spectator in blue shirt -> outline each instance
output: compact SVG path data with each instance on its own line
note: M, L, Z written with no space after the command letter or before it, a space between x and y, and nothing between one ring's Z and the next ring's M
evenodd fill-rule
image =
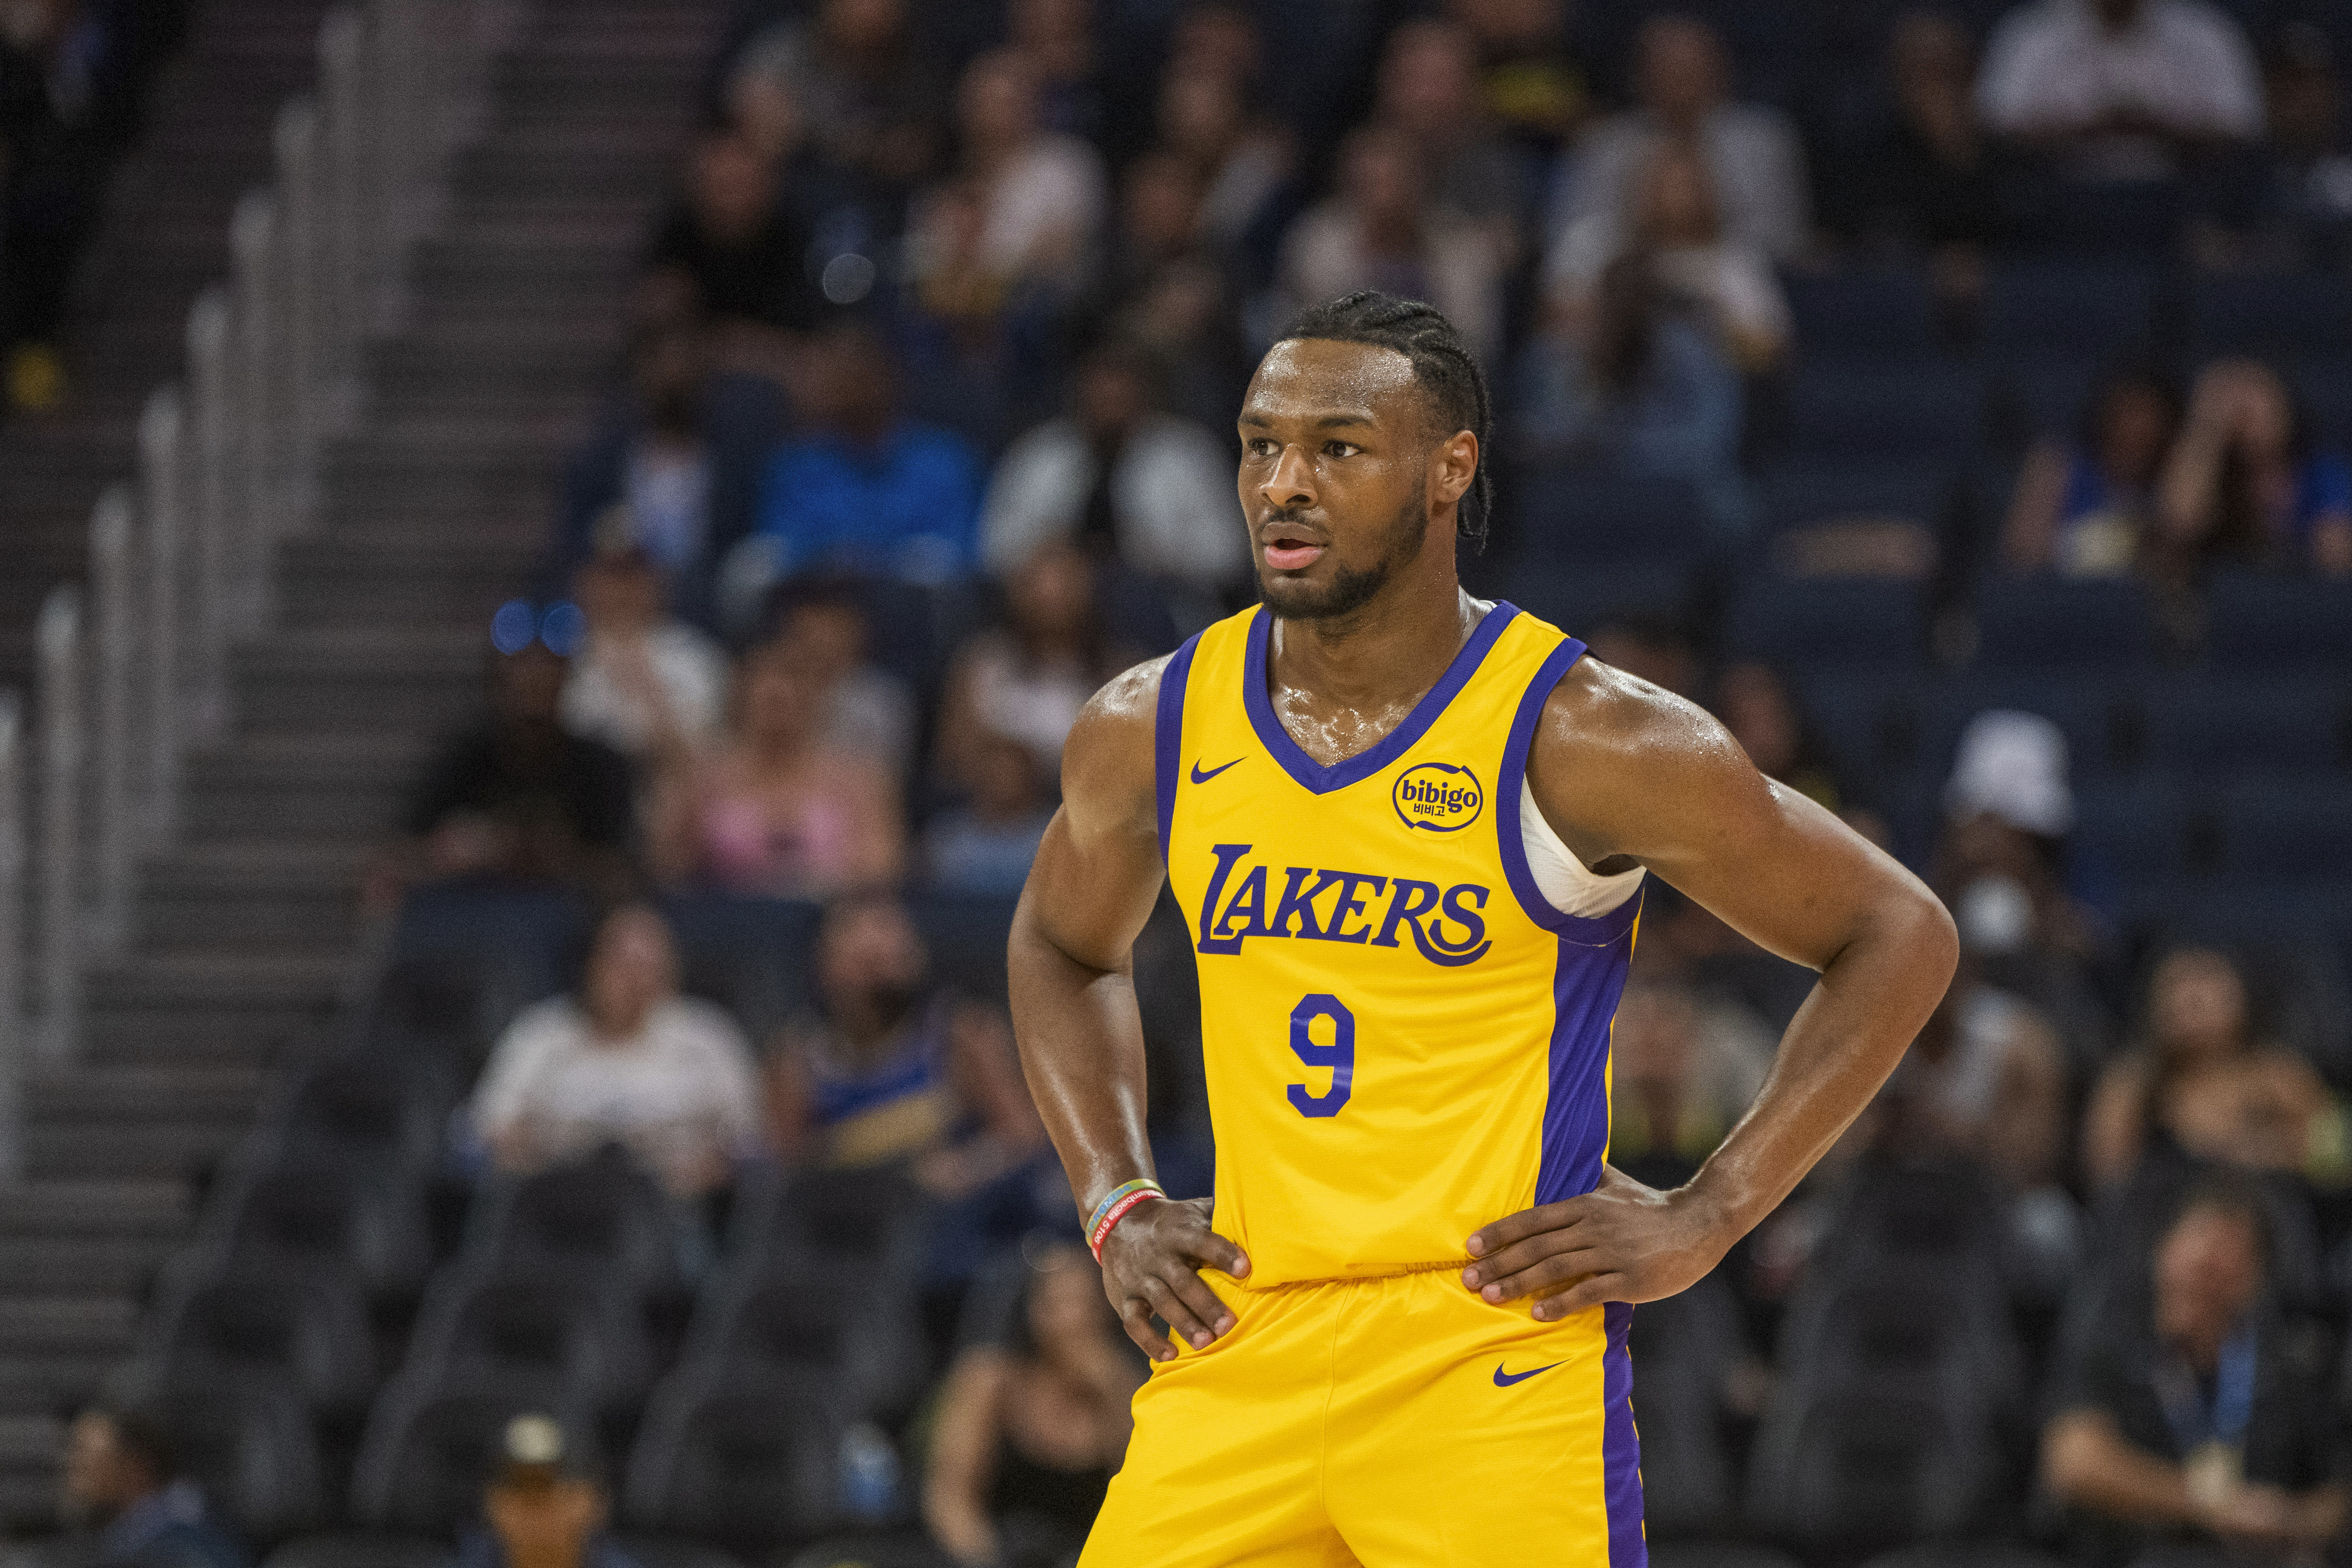
M247 1568L247 1556L232 1540L209 1521L204 1497L194 1484L180 1475L171 1438L161 1422L140 1412L94 1408L83 1412L69 1427L63 1466L63 1494L68 1517L97 1531L86 1561L93 1568Z
M950 582L973 567L984 469L981 455L961 437L901 416L897 403L894 367L883 342L863 327L845 327L824 337L813 353L809 376L812 424L807 432L782 444L770 462L761 500L758 533L766 542L768 576L816 569L850 571L921 583Z

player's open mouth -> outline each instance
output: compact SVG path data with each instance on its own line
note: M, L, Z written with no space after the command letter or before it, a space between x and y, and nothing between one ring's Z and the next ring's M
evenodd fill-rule
M1264 548L1265 557L1269 566L1277 571L1299 571L1310 565L1324 552L1324 545L1295 537L1282 536L1267 542Z

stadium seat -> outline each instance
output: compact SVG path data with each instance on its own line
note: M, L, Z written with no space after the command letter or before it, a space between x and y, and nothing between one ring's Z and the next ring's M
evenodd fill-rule
M1925 653L1925 629L1916 585L1865 581L1765 579L1749 587L1732 612L1727 640L1735 655L1802 668L1839 665L1916 668Z
M543 1274L552 1279L614 1285L635 1293L640 1301L682 1287L679 1226L669 1202L648 1175L615 1150L487 1189L477 1202L464 1248L464 1262L479 1273Z
M1902 1548L1870 1559L1862 1568L2067 1568L2063 1561L2011 1542L1997 1540L1933 1542Z
M448 1568L452 1553L446 1542L429 1537L375 1531L340 1531L335 1533L306 1536L281 1546L264 1560L262 1568Z
M2076 823L2070 839L2071 871L2079 891L2103 905L2117 899L2127 904L2137 889L2173 883L2210 870L2211 828L2202 807L2194 805L2175 779L2161 775L2083 786L2076 791Z
M939 1568L940 1560L937 1549L926 1533L902 1531L877 1536L868 1531L835 1537L814 1543L793 1555L782 1568Z
M2094 359L2058 353L2002 361L1994 370L1996 403L2009 418L2021 423L2021 429L2004 421L2004 433L2013 437L2070 437L2079 427L2091 394L2100 378L2101 363Z
M136 1364L138 1381L153 1385L281 1382L299 1397L313 1415L341 1425L355 1421L375 1387L376 1356L365 1300L352 1275L341 1269L303 1268L280 1261L242 1265L233 1260L210 1277L169 1288L143 1331Z
M1962 1261L1958 1279L1884 1266L1866 1275L1822 1283L1802 1291L1784 1327L1779 1363L1793 1376L1811 1371L1828 1379L1898 1381L1923 1391L1950 1383L1990 1402L2011 1402L2019 1396L2019 1364L1991 1258Z
M1529 562L1657 562L1695 563L1706 558L1711 548L1706 505L1696 488L1685 481L1598 473L1579 468L1553 467L1521 470L1507 481L1516 501L1510 544L1516 559Z
M862 1275L888 1272L911 1279L918 1262L923 1216L929 1205L924 1194L902 1171L887 1166L787 1171L772 1167L746 1178L730 1228L728 1253L739 1271L772 1271L792 1265Z
M843 1426L823 1385L797 1380L768 1381L682 1373L667 1382L652 1400L628 1466L620 1514L631 1527L709 1542L746 1558L764 1561L844 1527L838 1458Z
M1890 670L1845 665L1793 667L1791 671L1806 720L1822 738L1835 763L1866 794L1877 796L1890 780L1906 779L1916 768L1920 752L1919 676L1906 669Z
M1934 301L1925 271L1908 267L1853 266L1822 272L1790 274L1784 282L1795 324L1794 337L1808 365L1826 360L1906 363L1931 357L1935 349Z
M1798 1560L1772 1548L1746 1542L1721 1541L1667 1541L1654 1542L1647 1552L1651 1568L1801 1568Z
M1923 464L1953 462L1971 451L1979 433L1982 405L1981 389L1973 374L1942 365L1859 366L1843 363L1800 365L1789 383L1789 418L1792 459L1846 463L1859 458Z
M231 1375L178 1380L144 1390L142 1403L158 1416L219 1520L250 1542L265 1547L321 1524L327 1514L318 1444L300 1395L282 1380Z
M1762 531L1773 536L1799 528L1859 521L1907 522L1936 530L1953 502L1956 475L1951 464L1939 460L1892 460L1869 456L1869 448L1859 448L1843 461L1787 460L1774 466L1757 484Z
M2315 883L2341 880L2352 864L2352 786L2316 787L2309 779L2287 777L2246 779L2226 792L2221 822L2221 868L2229 878L2246 883Z
M350 1164L388 1181L415 1178L432 1171L440 1163L446 1143L447 1115L457 1095L443 1065L430 1058L404 1058L379 1053L352 1053L328 1060L300 1076L273 1117L267 1135L280 1159Z
M2333 772L2338 784L2352 784L2352 669L2334 679L2298 680L2284 675L2251 676L2234 674L2150 684L2140 693L2147 733L2146 763L2179 776L2208 780L2230 772L2249 769L2306 769L2323 776Z
M1966 1161L1898 1163L1876 1160L1856 1166L1835 1189L1823 1241L1811 1261L1811 1278L1832 1283L1887 1274L1898 1276L1931 1273L1953 1284L1982 1285L2006 1246L1999 1209L2004 1194L1999 1183L1981 1168Z
M636 1300L619 1276L603 1282L571 1272L473 1271L461 1263L444 1270L425 1293L404 1373L455 1388L485 1380L536 1380L560 1391L558 1405L613 1415L642 1398L651 1381L654 1355Z
M376 1300L407 1295L420 1286L431 1264L432 1246L414 1189L399 1183L373 1179L345 1163L292 1160L259 1166L232 1180L210 1207L195 1245L204 1262L195 1272L226 1268L230 1260L308 1270L347 1271Z
M2317 673L2331 672L2340 680L2352 667L2352 584L2249 573L2218 574L2209 589L2208 658L2216 673L2231 674L2300 668Z
M929 952L932 981L956 993L1001 1005L1007 1001L1006 952L1016 899L992 895L950 893L931 890L911 899L908 908Z
M403 957L390 963L378 982L364 1035L370 1049L383 1054L417 1058L445 1067L454 1081L469 1082L479 1072L500 1030L525 1006L561 989L553 971L526 952L506 949L487 940L484 947Z
M1777 1387L1759 1428L1749 1477L1748 1517L1770 1537L1796 1545L1809 1556L1884 1549L1930 1536L1960 1534L1990 1522L2003 1479L2000 1454L1988 1411L1899 1377L1830 1383L1791 1374Z
M590 910L577 896L559 891L483 888L454 884L424 888L409 895L399 913L392 945L394 960L478 952L487 948L515 959L546 994L560 986L571 954L584 935Z
M809 969L819 914L817 905L799 900L736 898L714 893L673 896L662 903L680 951L683 989L726 1005L754 1040L763 1039L793 1013L809 1003Z
M361 1448L352 1482L352 1516L369 1528L446 1538L479 1514L481 1494L496 1466L508 1422L520 1414L554 1415L567 1429L567 1452L593 1464L597 1452L593 1425L582 1413L562 1408L546 1379L473 1379L461 1388L448 1388L404 1373L377 1397Z
M2071 581L2036 578L1988 580L1978 599L1978 668L1990 669L2078 668L2124 669L2151 662L2158 642L2148 599L2137 584L2119 581Z
M2105 360L2144 342L2152 329L2158 281L2154 267L2126 260L2053 259L2011 259L1995 265L1986 283L1983 335L1985 351L1995 360L2063 357L2089 362Z
M674 1537L625 1534L617 1538L616 1545L641 1568L745 1568L737 1559L707 1544Z
M903 1272L814 1266L803 1257L784 1257L766 1270L748 1270L705 1292L688 1335L680 1365L733 1376L774 1376L824 1382L832 1387L844 1417L903 1415L921 1388L929 1358Z
M1687 567L1674 563L1572 564L1536 562L1509 568L1495 591L1521 608L1582 638L1612 615L1629 612L1678 614L1691 598L1693 575Z
M2189 297L2191 343L2200 356L2250 354L2277 361L2352 356L2352 293L2338 272L2200 272L2190 279Z
M1919 757L1921 783L1939 791L1950 773L1963 733L1978 715L1996 710L2035 713L2057 725L2066 742L2069 779L2078 783L2112 773L2120 759L2118 744L2131 714L2116 682L2095 676L2052 676L1979 668L1948 678L1923 693Z
M1645 1532L1653 1539L1709 1534L1730 1527L1737 1519L1737 1488L1724 1436L1724 1390L1743 1350L1738 1302L1722 1275L1711 1273L1688 1290L1634 1310L1628 1345L1637 1369L1636 1414L1641 1434Z

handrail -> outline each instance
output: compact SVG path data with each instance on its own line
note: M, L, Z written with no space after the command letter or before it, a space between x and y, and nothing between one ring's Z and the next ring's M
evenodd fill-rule
M77 1037L83 912L81 907L81 801L79 790L85 747L81 591L71 584L52 588L39 613L36 635L39 696L40 776L35 946L41 1027L37 1037L42 1055L58 1058L68 1054Z
M22 1175L21 1083L29 1049L28 1022L25 1002L22 900L17 895L25 884L26 860L23 811L25 797L20 697L15 690L0 689L0 1181L15 1181Z
M89 702L88 795L95 816L92 863L91 936L101 947L119 947L127 931L133 826L131 796L135 606L133 589L133 493L128 482L117 482L104 492L94 510L89 531L92 664Z
M273 178L240 198L230 228L230 276L200 296L186 321L184 377L152 394L138 422L135 478L108 488L90 517L89 584L56 588L39 613L37 691L29 715L17 693L0 690L0 1182L22 1175L21 1078L32 1051L67 1058L77 1044L85 963L127 942L137 864L175 834L184 753L228 732L230 645L268 625L275 550L316 521L323 452L371 335L392 316L406 246L415 237L507 13L499 0L364 0L338 5L320 21L315 91L286 101L272 126Z

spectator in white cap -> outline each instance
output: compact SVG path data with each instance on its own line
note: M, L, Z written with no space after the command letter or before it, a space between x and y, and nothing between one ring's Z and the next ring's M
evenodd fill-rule
M1997 709L1979 713L1966 727L1944 795L1945 824L1936 854L1933 884L1954 914L1966 952L1984 981L2031 1004L2053 1023L2074 1072L2086 1074L2105 1051L2109 1024L2088 976L2107 944L2099 918L2071 896L2062 878L2065 846L2076 817L2065 737L2052 720L2029 712Z
M1978 714L1965 729L1945 797L1948 813L1956 819L1987 813L2014 829L2045 839L2062 839L2074 826L2074 799L2068 781L2068 756L2065 737L2054 722L2037 714L1998 709Z

